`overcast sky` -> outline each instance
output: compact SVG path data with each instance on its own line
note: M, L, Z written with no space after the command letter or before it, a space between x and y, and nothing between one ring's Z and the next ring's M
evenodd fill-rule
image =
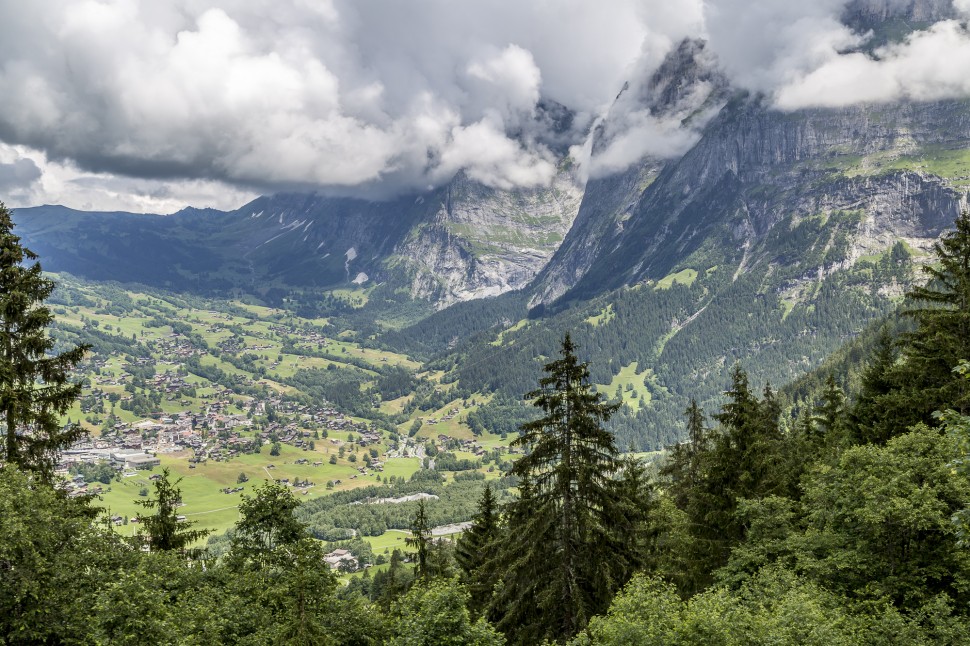
M735 86L765 93L778 109L970 96L970 38L960 20L945 20L873 55L858 52L867 38L840 24L845 0L401 0L28 0L0 0L0 199L14 207L53 202L84 209L172 212L187 205L234 208L260 193L298 188L375 197L441 185L461 169L480 182L502 188L537 186L549 182L556 168L555 143L568 143L585 172L613 172L645 155L678 155L699 135L679 129L679 119L657 120L635 102L613 103L624 82L642 83L684 37L706 38L708 54ZM584 142L589 124L609 113L617 144L590 161ZM552 136L541 108L553 101L576 112L573 131ZM914 0L855 0L862 3L907 6ZM961 17L970 9L970 0L954 0Z

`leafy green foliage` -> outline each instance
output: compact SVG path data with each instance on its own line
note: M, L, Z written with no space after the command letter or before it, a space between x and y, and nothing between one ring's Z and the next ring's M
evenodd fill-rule
M61 637L91 634L94 619L85 604L99 588L103 579L109 576L127 560L120 540L103 528L92 524L92 513L82 501L66 499L49 487L35 486L29 476L11 464L0 469L0 581L0 633L12 643L45 643L57 641Z
M945 603L928 606L922 617L906 617L887 604L877 603L868 608L848 608L843 599L822 587L782 569L769 569L749 578L739 590L711 589L685 602L678 597L674 587L658 579L641 575L634 578L617 597L606 616L594 618L587 631L570 644L577 646L589 644L655 646L706 644L814 644L818 646L868 644L958 644L970 636L966 625L952 615L952 608Z
M473 623L466 607L467 593L453 580L436 579L429 582L417 584L393 606L390 626L392 635L387 643L394 646L499 646L505 643L503 637L481 618Z
M970 581L970 554L957 548L956 530L950 517L970 500L970 480L953 472L948 464L957 456L953 441L935 430L923 427L890 440L885 447L861 446L847 449L833 468L818 467L805 481L806 530L795 555L797 567L810 573L828 588L851 596L891 599L899 607L915 609L929 602L937 594L945 593L962 604Z
M300 504L289 492L285 486L275 483L267 482L256 488L253 496L244 496L239 508L240 518L236 524L230 539L230 560L236 563L248 561L260 561L275 555L278 548L287 545L293 545L309 538L307 528L295 518L294 511Z

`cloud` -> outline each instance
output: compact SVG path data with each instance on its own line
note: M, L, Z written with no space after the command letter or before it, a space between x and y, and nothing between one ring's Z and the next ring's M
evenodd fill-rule
M0 143L0 198L8 207L15 208L48 204L61 204L84 210L109 211L125 211L141 213L171 213L190 205L230 210L256 197L255 193L210 180L133 178L115 174L86 172L71 162L49 161L43 152L20 146L11 146Z
M715 58L703 42L695 39L685 39L665 59L661 66L651 74L644 72L634 76L617 98L603 122L596 130L588 168L591 177L600 177L622 171L647 156L657 159L672 159L680 156L700 139L703 128L723 104L723 91L727 84Z
M965 26L954 20L937 22L926 30L913 33L902 43L878 48L873 55L857 52L835 56L807 74L777 89L776 102L781 109L795 109L805 107L839 107L860 103L888 102L904 99L927 101L970 96L970 77L965 73L970 67L970 35Z
M818 0L798 3L785 0L712 0L706 13L706 28L712 49L735 85L767 94L779 109L790 110L812 107L836 107L903 100L925 101L970 97L970 84L965 73L970 59L970 36L964 23L954 18L955 13L970 17L970 0L864 0ZM887 18L922 28L907 35L903 40L876 47L869 46L881 21ZM860 31L854 31L842 21L849 14Z
M861 39L839 20L847 0L813 0L806 2L794 2L790 0L711 0L706 8L705 17L706 36L722 67L735 84L755 91L771 93L780 87L811 72L837 55L839 51L859 44Z
M683 12L670 11L661 0L614 0L608 10L592 0L537 1L499 0L475 4L425 0L403 3L384 0L298 0L270 5L247 0L136 2L132 0L39 0L0 6L0 92L15 99L0 114L0 141L42 152L46 159L90 173L156 180L191 180L228 183L246 191L319 188L370 195L438 185L462 168L479 181L498 187L533 186L548 182L555 170L539 108L541 100L562 103L577 115L571 141L580 141L592 116L601 113L638 60L657 60L684 28ZM692 0L693 13L700 15L700 0Z
M39 168L32 159L23 158L19 158L14 161L9 163L4 163L0 162L0 190L5 193L28 190L33 183L40 178L41 172Z
M960 73L970 61L970 37L945 0L687 0L675 3L664 0L491 0L473 3L450 0L293 0L269 4L252 0L36 0L0 3L0 92L7 99L0 114L0 142L33 163L42 175L28 180L31 162L0 157L0 190L14 197L149 209L176 208L195 198L214 205L260 192L309 189L374 198L440 185L458 172L498 188L529 187L549 182L562 152L572 148L587 173L614 173L646 155L675 157L695 142L711 108L703 103L714 87L703 78L663 111L644 99L643 91L663 60L686 36L708 39L707 56L738 86L767 94L782 109L907 99L922 100L970 95L970 88ZM865 16L897 15L935 25L898 43L872 49L873 35L842 21L848 9ZM587 140L592 122L603 118L604 139L595 147ZM956 0L955 8L970 16L970 0ZM630 90L614 100L626 81Z

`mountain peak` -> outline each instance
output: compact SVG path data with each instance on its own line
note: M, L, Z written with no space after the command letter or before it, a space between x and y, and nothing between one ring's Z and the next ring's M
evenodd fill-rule
M957 18L959 14L951 0L851 0L845 7L842 16L842 22L855 31L861 33L873 31L876 46L898 40L911 31L925 27L938 21Z

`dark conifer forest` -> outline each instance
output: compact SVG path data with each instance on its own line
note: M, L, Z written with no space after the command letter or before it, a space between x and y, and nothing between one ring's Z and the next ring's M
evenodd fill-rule
M449 486L481 492L471 526L456 541L440 540L431 531L436 522L422 501L405 509L408 553L395 549L386 567L340 582L313 527L336 526L335 497L303 506L284 485L268 482L244 497L235 527L207 550L199 547L205 532L179 516L180 482L165 471L145 497L142 531L129 539L116 534L89 497L69 498L52 482L51 454L75 441L76 428L59 429L52 421L75 395L67 374L86 349L82 346L52 355L50 285L16 237L6 208L0 211L0 408L6 438L0 454L0 644L394 644L970 644L970 215L963 214L937 244L923 281L906 293L903 322L872 326L815 370L791 384L752 383L743 359L733 365L719 405L708 407L683 392L685 435L651 463L625 453L609 426L620 405L592 387L600 367L579 360L583 338L567 332L535 374L507 374L500 391L517 388L531 406L526 416L511 393L468 421L490 431L511 433L520 454L499 481L458 480ZM360 381L334 384L335 375L296 372L292 382L344 395L347 408L362 407ZM390 391L412 389L407 372L388 369L381 376ZM471 357L461 371L463 384L494 377ZM674 307L690 290L671 289L659 302ZM616 317L636 299L629 293L613 305Z

